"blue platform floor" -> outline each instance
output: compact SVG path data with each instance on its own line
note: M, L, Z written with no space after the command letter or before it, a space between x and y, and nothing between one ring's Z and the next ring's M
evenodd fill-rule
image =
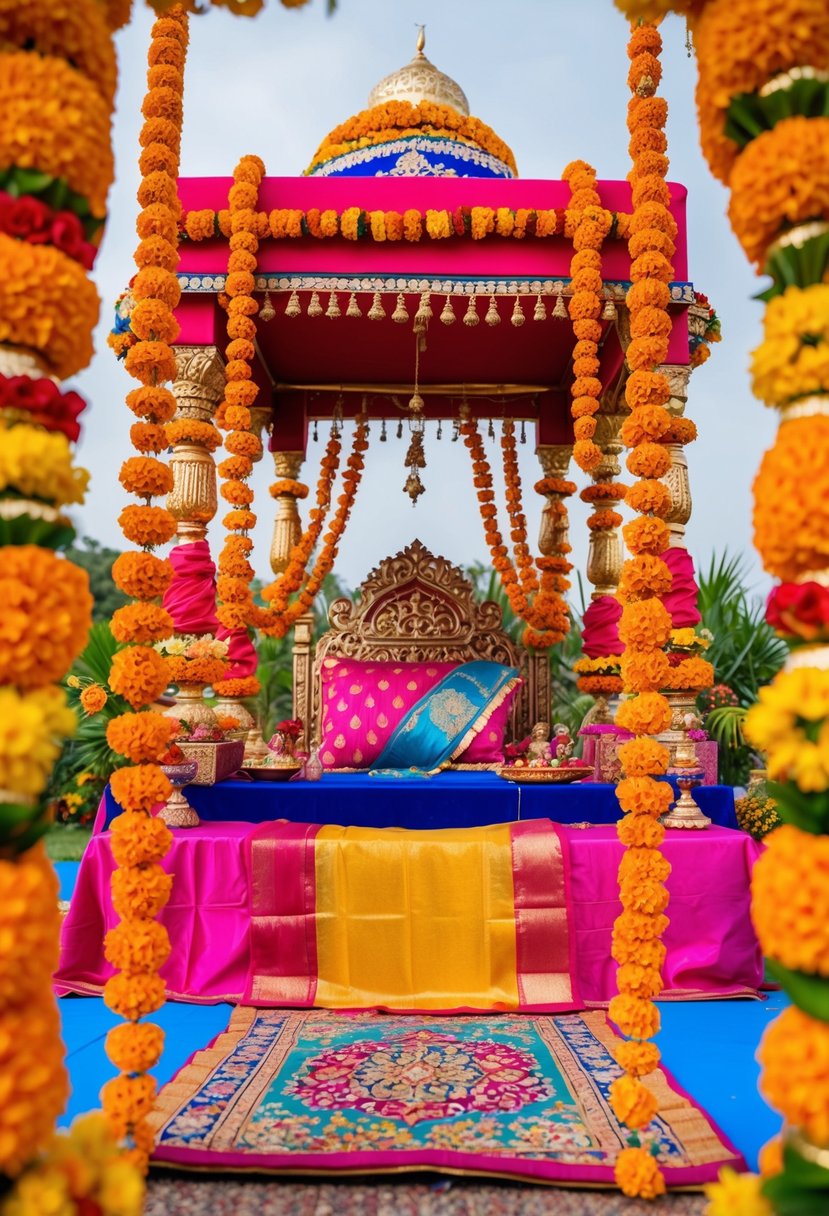
M757 1091L758 1068L754 1056L763 1031L786 1004L784 996L773 992L766 1001L746 1000L662 1003L662 1031L658 1039L665 1065L681 1085L704 1108L746 1158L750 1167L755 1168L760 1147L780 1130L780 1117L768 1108ZM105 1056L104 1042L108 1029L118 1021L99 998L67 997L59 1001L73 1092L62 1125L67 1125L75 1116L98 1105L98 1091L114 1071ZM161 1085L170 1079L192 1054L224 1029L231 1013L230 1005L202 1006L168 1002L152 1019L166 1029L166 1051L155 1073Z

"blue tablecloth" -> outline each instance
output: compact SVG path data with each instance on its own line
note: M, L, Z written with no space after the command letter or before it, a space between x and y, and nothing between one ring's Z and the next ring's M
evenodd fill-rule
M544 817L563 824L583 822L606 824L615 822L621 814L613 785L586 783L566 785L515 785L490 772L446 772L429 779L369 777L367 773L327 774L318 782L258 783L230 779L213 786L190 786L185 790L188 800L204 821L245 821L256 823L282 818L295 822L334 824L352 826L434 829L455 826L476 826ZM693 794L703 812L719 827L737 828L733 789L729 786L707 786L698 788ZM106 787L106 826L120 810Z

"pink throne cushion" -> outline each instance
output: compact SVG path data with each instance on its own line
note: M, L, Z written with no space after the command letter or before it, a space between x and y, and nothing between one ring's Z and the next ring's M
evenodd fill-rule
M321 674L321 761L326 768L369 768L377 760L395 729L408 711L459 664L448 662L414 663L375 662L367 663L331 657L323 660ZM516 688L495 711L467 749L455 761L459 764L495 764L503 762L504 736Z

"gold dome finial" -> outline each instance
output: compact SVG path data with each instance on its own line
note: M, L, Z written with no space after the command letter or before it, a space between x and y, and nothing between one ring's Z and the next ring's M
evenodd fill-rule
M415 57L407 65L381 80L370 93L368 104L372 107L391 101L405 101L415 105L425 101L452 108L464 116L470 116L469 103L459 84L435 67L425 54L425 25L419 23Z

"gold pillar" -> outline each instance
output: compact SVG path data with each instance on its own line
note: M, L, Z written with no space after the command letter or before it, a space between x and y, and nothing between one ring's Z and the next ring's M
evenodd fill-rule
M666 444L671 460L671 466L662 480L672 495L672 509L666 520L671 532L670 548L685 548L685 531L692 512L692 502L687 461L683 444ZM672 395L666 407L675 418L683 417L688 397L688 386L692 369L689 365L663 365L660 369L668 379Z
M567 495L556 493L549 493L545 495L547 502L542 511L538 545L541 555L546 556L560 553L562 545L569 543L569 523L566 515L560 515L555 509L556 504L562 502ZM545 478L567 479L573 449L572 445L538 445L536 452Z
M302 534L302 528L296 495L288 493L275 495L276 505L274 520L274 529L270 555L271 568L276 575L285 570L289 562L291 551L298 542ZM279 480L298 480L304 460L304 453L299 451L273 453L275 477Z
M169 461L175 484L167 499L167 507L178 521L177 543L185 543L205 539L208 524L217 511L217 495L215 463L212 453L202 445L192 441L174 445ZM175 420L211 423L217 408L224 395L225 381L223 362L216 346L180 346L175 348L177 376L172 388L177 404Z
M593 588L591 599L614 594L618 586L623 560L623 549L618 527L590 530L586 575ZM592 474L594 485L598 487L616 481L621 473L619 456L624 447L619 434L626 415L620 412L606 413L599 412L595 416L597 425L594 440L602 451L602 460ZM608 497L591 503L593 510L616 509L619 500Z

